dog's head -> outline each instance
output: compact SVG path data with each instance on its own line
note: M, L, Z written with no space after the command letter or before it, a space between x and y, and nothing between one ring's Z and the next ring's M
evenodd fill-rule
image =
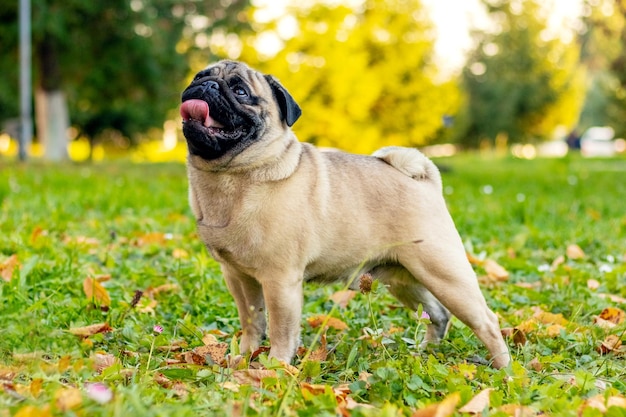
M208 161L224 158L231 159L255 143L273 135L279 130L288 130L301 115L301 109L284 87L274 78L251 69L245 64L234 61L220 61L199 72L183 93L180 111L183 121L183 132L188 144L189 153Z

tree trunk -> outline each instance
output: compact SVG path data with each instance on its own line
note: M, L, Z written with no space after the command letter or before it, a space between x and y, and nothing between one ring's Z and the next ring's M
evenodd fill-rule
M36 120L38 131L38 136L44 148L44 158L51 161L63 161L68 159L68 154L67 150L68 138L69 119L65 95L61 90L49 91L38 89L35 96Z
M68 139L69 119L67 101L62 89L62 79L57 45L52 36L47 36L37 46L39 79L40 83L35 96L36 120L38 136L44 148L44 158L53 161L62 161L68 159L67 145Z

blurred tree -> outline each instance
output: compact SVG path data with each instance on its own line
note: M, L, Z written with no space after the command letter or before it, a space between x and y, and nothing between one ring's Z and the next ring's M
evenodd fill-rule
M579 124L582 130L595 125L608 125L614 128L617 136L626 137L626 87L626 0L586 0L583 20L586 30L581 34L582 54L582 61L588 69L588 81L590 85Z
M486 140L491 143L498 141L506 142L510 139L516 142L523 142L550 138L559 126L565 131L575 127L584 95L584 73L579 67L579 47L574 43L565 43L551 36L547 29L547 19L542 14L540 3L534 0L509 1L505 0L483 0L494 26L494 30L474 33L477 44L463 71L463 79L467 95L466 106L463 113L465 121L464 130L459 132L461 142L470 146L475 146Z
M248 4L248 0L113 0L105 2L93 2L78 0L33 0L33 26L34 82L36 86L36 125L38 137L46 144L46 155L52 159L65 158L69 123L76 128L76 135L86 136L92 145L95 140L106 138L122 141L136 141L150 129L161 128L169 110L176 108L183 82L188 77L188 65L186 57L180 54L196 50L195 37L217 27L241 25L244 15L239 12ZM18 69L17 48L17 2L1 2L0 7L0 64L3 75L0 87L0 120L17 116L17 75ZM187 38L187 43L181 43L182 38Z
M318 4L310 8L294 8L292 18L278 22L275 27L258 27L259 39L267 39L268 34L282 34L284 48L271 58L263 54L263 43L249 42L248 49L244 49L245 59L280 79L303 108L305 118L294 126L301 140L310 141L321 146L336 147L362 153L368 153L383 145L423 145L435 139L443 128L443 116L456 112L459 94L456 83L437 81L438 71L432 62L433 36L431 25L419 0L368 0L355 9L345 6L334 7ZM251 48L250 43L260 47L261 55ZM287 33L286 27L293 26L295 33Z

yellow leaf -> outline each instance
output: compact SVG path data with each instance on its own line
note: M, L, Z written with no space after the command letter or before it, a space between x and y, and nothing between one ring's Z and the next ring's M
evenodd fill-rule
M562 314L556 314L548 312L538 309L533 316L536 319L541 323L549 325L556 324L563 326L567 325L568 321L564 318Z
M429 405L422 409L415 411L412 415L412 417L448 417L454 414L455 409L457 405L460 400L460 395L459 392L448 395L444 400L439 403Z
M562 325L558 324L554 324L549 326L548 326L546 330L546 334L550 337L557 337L560 335L561 331L565 329Z
M56 391L55 396L55 400L57 408L64 412L78 408L82 403L82 395L80 390L76 388L64 388Z
M277 378L278 376L276 370L256 369L245 369L234 371L232 375L237 382L242 385L246 384L251 385L257 387L261 387L263 380L267 378Z
M510 416L515 417L529 417L538 415L538 413L533 409L529 407L520 405L512 404L501 405L498 410Z
M491 388L486 388L476 395L467 403L459 409L459 412L463 413L478 414L482 414L484 410L488 408L490 404L490 393L494 390Z
M31 381L29 389L32 396L36 398L38 397L41 391L43 384L43 379L41 378L35 378Z
M175 248L172 253L172 257L176 259L179 259L188 258L189 256L188 252L184 250L179 248Z
M337 330L345 330L348 328L347 324L339 319L325 315L319 315L308 318L307 321L311 327L316 328L324 325L327 327L333 328Z
M587 287L592 290L597 290L600 286L600 282L594 279L590 279L588 280L587 281Z
M566 250L566 254L569 259L574 259L574 260L583 258L586 256L584 252L578 245L574 244L568 246Z
M50 411L50 406L48 405L43 406L43 408L39 408L30 404L19 409L14 415L14 417L49 417L52 415Z
M16 253L7 258L7 259L0 263L0 276L3 280L8 282L12 280L14 270L19 264L18 259Z
M102 306L110 306L111 302L110 296L107 291L98 281L91 278L92 277L87 277L83 282L83 288L87 298L93 301L97 301L98 304Z
M626 317L626 313L622 310L617 308L609 307L603 310L598 317L604 320L612 323L618 325L622 323Z

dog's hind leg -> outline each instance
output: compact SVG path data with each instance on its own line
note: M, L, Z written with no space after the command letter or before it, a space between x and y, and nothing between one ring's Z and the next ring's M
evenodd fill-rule
M449 311L437 300L435 296L422 285L410 272L400 265L384 265L374 268L371 272L372 276L378 279L387 286L389 292L393 295L408 308L414 311L418 310L421 303L424 312L428 314L431 323L427 327L426 336L423 345L430 343L438 343L445 335L449 326L451 315Z
M404 246L398 249L398 260L413 276L418 278L422 285L447 308L450 312L473 330L478 337L486 346L491 355L492 365L496 368L505 367L510 361L510 355L506 344L501 334L497 316L489 309L477 281L476 276L468 261L463 247L460 240L452 239L456 234L455 230L451 230L449 234L439 233L438 238L425 240L419 243L419 247Z

